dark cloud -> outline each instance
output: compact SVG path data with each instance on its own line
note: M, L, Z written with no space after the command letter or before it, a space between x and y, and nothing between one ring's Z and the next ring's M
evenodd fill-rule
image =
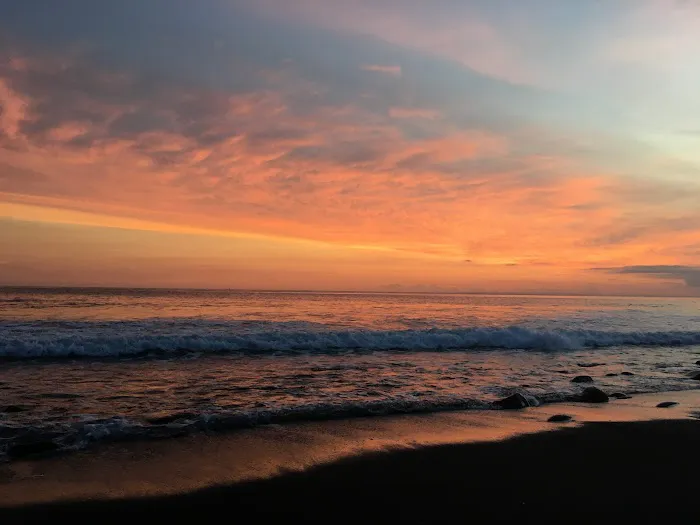
M0 161L0 191L17 192L25 191L28 189L34 189L46 183L49 179L47 176L33 170L18 168Z
M458 127L476 127L504 131L512 128L524 106L540 110L551 103L551 95L485 77L460 64L398 47L371 36L361 38L254 16L242 1L209 0L204 9L183 0L154 0L147 2L128 0L107 7L89 1L67 0L58 8L55 3L40 0L29 6L0 6L0 32L19 36L3 49L23 50L30 55L46 53L77 58L75 65L59 61L54 69L33 71L23 79L13 78L14 88L36 100L35 119L27 125L27 132L37 133L65 120L104 121L99 105L154 104L154 111L166 104L176 104L172 93L206 92L206 97L173 107L178 125L195 132L187 121L218 112L212 93L239 94L269 89L282 89L291 112L306 114L324 106L352 106L377 115L387 115L389 108L396 106L435 110ZM119 123L114 132L166 124L161 116L144 116L139 122ZM403 71L400 78L361 70L365 64L396 64ZM406 122L407 134L426 133L420 125ZM97 108L84 107L86 97L98 104ZM287 76L275 78L270 72L285 72ZM117 78L109 72L125 74ZM61 24L53 23L60 16Z
M694 209L676 217L661 217L646 213L642 215L638 214L629 214L618 219L608 230L605 234L582 241L582 245L596 247L624 244L642 238L651 234L663 234L669 232L692 232L700 228L700 216ZM659 184L653 186L648 186L648 195L645 202L652 204L675 205L682 211L682 203L667 196L677 192L673 185ZM697 191L693 188L685 187L685 199L690 203L697 202ZM634 202L623 198L623 202L627 203ZM619 192L624 195L624 191Z
M404 158L400 160L396 163L396 167L401 170L408 171L424 171L428 169L434 169L436 163L433 156L428 152L420 152Z
M353 142L347 141L318 146L302 146L293 149L280 158L273 161L272 165L283 165L286 161L293 160L312 161L316 162L320 161L344 166L351 165L351 166L372 164L381 160L387 153L375 145L363 142Z
M506 172L510 173L511 183L517 187L521 184L515 180L522 180L528 176L518 171L519 162L506 156L496 158L478 159L467 158L448 161L438 159L436 153L429 151L414 154L397 161L394 168L400 171L417 174L422 173L438 173L452 179L463 181L465 185L474 188L478 186L483 186L486 178ZM465 151L465 157L469 157L469 153Z
M642 275L653 276L665 279L675 279L684 281L688 287L700 287L700 266L670 265L632 265L630 266L608 268L594 268L591 270L621 275Z
M602 235L583 241L582 244L593 247L609 246L623 244L640 238L647 234L651 231L651 227L643 225L636 225L634 226L616 227Z
M126 138L143 133L158 130L168 129L172 124L171 120L167 115L150 112L145 112L140 111L125 113L113 120L109 126L109 132L111 136Z
M371 36L357 36L263 17L251 11L245 0L208 0L204 9L185 0L124 0L108 7L89 0L64 0L60 6L48 0L37 0L30 4L0 5L0 55L0 75L14 91L31 101L19 131L39 146L56 142L71 148L92 148L116 140L133 142L131 148L160 166L172 166L191 157L196 149L212 149L242 135L249 153L287 152L272 165L286 168L285 161L302 160L361 166L367 170L384 159L390 146L382 141L382 130L388 129L412 144L475 129L513 138L518 150L495 158L438 160L428 150L403 159L394 167L405 172L433 172L467 181L511 172L511 185L548 186L554 177L540 167L533 169L517 158L544 151L565 156L571 147L561 140L555 144L525 131L529 122L570 114L580 103L530 87L518 86L479 74L460 63L403 48ZM228 110L232 97L258 96L273 92L285 114L231 115ZM164 150L142 143L143 133L167 133L187 138L180 151ZM432 119L391 118L392 108L406 108L436 115ZM80 135L66 138L51 133L66 123L82 125L85 129ZM29 58L29 67L19 70L7 67L8 52ZM386 75L367 70L367 64L392 64L402 75ZM343 127L364 135L361 140L342 132ZM587 108L575 117L595 113Z
M414 119L391 123L410 141L440 136L454 129L478 129L509 135L521 132L530 122L543 122L560 127L588 128L610 120L609 109L585 105L584 101L526 86L518 86L482 75L463 64L392 44L371 35L359 36L262 16L251 8L251 0L208 0L201 5L185 0L124 0L108 5L90 0L0 2L0 34L10 35L0 42L0 49L23 50L30 55L47 53L78 56L80 62L58 71L37 73L24 85L14 84L18 91L37 100L32 120L24 124L25 131L43 139L48 129L68 120L105 124L104 106L136 105L139 118L127 113L110 122L108 128L84 137L78 144L89 144L106 137L161 130L184 134L207 147L243 131L240 127L212 131L213 124L223 116L219 104L231 95L279 90L290 113L301 116L315 113L321 107L352 107L386 120L391 106L429 110L440 116L438 122L418 122ZM596 141L594 151L575 151L561 139L557 145L527 135L518 140L526 154L546 150L583 157L621 158L619 148L609 146L607 141ZM585 18L592 10L543 0L548 9L525 9L523 14L562 17L576 13ZM444 0L445 8L419 8L425 17L441 20L448 9L462 12L464 2ZM401 69L401 77L363 70L369 64L388 64ZM501 11L479 0L478 8L496 17ZM125 73L123 79L110 74L94 75L95 71ZM192 93L191 101L181 101L177 93ZM637 146L632 153L638 157L645 149ZM462 169L448 166L445 171ZM85 99L96 102L86 106Z
M250 133L246 135L246 140L253 145L265 143L270 141L279 142L292 142L304 139L309 136L309 132L306 130L290 127L270 127L270 128Z

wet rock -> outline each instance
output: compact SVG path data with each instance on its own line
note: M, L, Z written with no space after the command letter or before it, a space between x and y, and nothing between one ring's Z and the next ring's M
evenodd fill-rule
M602 366L606 363L599 363L595 362L597 363L580 363L576 364L580 367L585 368L590 368Z
M605 403L609 401L609 397L606 393L599 389L595 387L586 387L579 396L578 400L582 402L593 403Z
M508 409L512 410L525 408L531 406L536 406L540 403L534 397L530 396L526 396L520 393L517 393L498 401L493 404L503 409Z
M4 407L3 412L8 413L19 413L24 412L30 410L26 407L25 407L17 405L9 405L9 406Z
M37 441L32 441L13 445L8 448L7 453L8 457L12 459L16 459L53 452L59 449L59 446L54 442L47 440L39 440Z
M555 423L562 422L568 422L572 420L572 416L567 415L563 414L558 414L550 417L550 418L546 421Z
M620 376L621 375L626 376L631 376L635 375L634 373L625 371L626 372L621 372Z
M594 379L590 376L584 375L580 375L582 376L577 376L572 379L571 382L576 383L592 383Z
M607 372L606 377L616 377L620 374L614 373L608 373Z
M609 397L619 399L631 399L631 396L628 395L623 393L617 392L610 394Z
M667 408L672 407L678 405L678 402L674 402L668 401L666 402L662 402L660 403L655 407L660 408Z

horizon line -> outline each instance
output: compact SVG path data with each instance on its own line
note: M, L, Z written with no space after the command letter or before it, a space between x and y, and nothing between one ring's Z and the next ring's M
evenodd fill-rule
M325 290L303 289L273 289L251 288L223 288L148 286L108 286L86 285L0 285L0 291L13 290L100 290L139 291L199 291L245 293L279 293L302 294L369 294L398 295L402 294L423 295L457 295L490 296L561 297L586 297L649 298L687 299L700 299L700 294L683 296L673 295L625 294L576 293L518 292L433 291L391 290Z

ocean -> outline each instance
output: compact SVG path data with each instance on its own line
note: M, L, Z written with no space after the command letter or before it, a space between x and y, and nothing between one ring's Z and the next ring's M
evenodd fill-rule
M570 381L578 374L592 375L596 386L608 392L639 393L700 388L690 376L700 370L700 299L601 297L501 296L442 294L299 293L184 290L73 289L4 289L0 291L0 456L5 457L23 443L48 443L45 449L76 450L104 441L174 437L193 432L207 432L297 421L451 410L491 410L494 401L519 391L546 403L568 400L586 386Z

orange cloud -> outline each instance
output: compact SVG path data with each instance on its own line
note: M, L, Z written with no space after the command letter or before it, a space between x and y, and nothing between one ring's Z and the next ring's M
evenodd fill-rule
M150 231L163 235L186 234L204 238L230 236L235 250L209 243L194 266L202 268L221 255L212 274L220 275L239 250L259 268L268 268L253 283L286 268L304 282L337 289L348 278L358 287L379 286L392 276L414 283L429 264L441 269L435 283L446 287L483 281L498 290L570 286L588 267L633 265L641 259L658 265L670 263L659 249L662 245L679 262L681 247L700 243L698 215L689 210L678 215L689 227L655 221L668 215L667 201L649 206L662 187L654 184L634 194L637 183L554 152L547 155L522 149L527 137L455 126L433 109L388 107L384 113L353 105L313 105L302 112L285 92L271 88L252 93L173 89L121 101L120 89L135 90L135 78L97 73L85 81L95 92L65 93L68 104L59 108L45 102L39 87L31 85L31 73L64 75L44 65L21 61L23 69L14 68L0 83L4 145L0 152L0 202L5 202L5 214L19 220ZM275 254L259 245L242 247L241 240L253 237L280 248ZM160 252L148 252L152 264L178 251L160 245ZM162 262L174 280L187 265ZM401 127L416 116L429 121L419 130ZM586 277L586 283L604 285L609 276L599 274ZM331 273L314 281L310 267L318 274L326 266ZM296 253L294 262L279 263L289 253ZM109 79L117 79L120 91L113 92ZM122 260L110 259L112 269ZM669 193L669 201L682 198Z

